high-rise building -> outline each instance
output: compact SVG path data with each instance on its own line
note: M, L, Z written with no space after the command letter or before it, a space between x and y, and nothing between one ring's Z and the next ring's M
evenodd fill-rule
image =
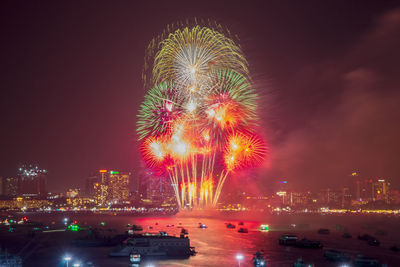
M373 195L373 184L372 179L367 179L361 180L363 179L358 179L354 182L356 182L355 191L355 196L357 201L363 202L367 202L373 200L374 196Z
M3 195L10 197L12 197L17 196L18 192L18 178L14 177L7 177L3 179Z
M108 175L108 199L111 203L116 204L126 200L129 198L129 189L130 173L124 173L117 171L110 171Z
M85 187L85 195L89 197L93 197L95 193L94 188L94 186L95 184L100 182L99 180L99 176L95 174L93 174L86 178Z
M47 170L41 169L36 165L20 165L18 169L18 195L21 196L45 197L47 193L46 188Z
M342 202L342 192L334 190L328 188L320 191L320 198L319 202L322 204L329 205L327 206L333 207L337 207L341 206Z
M373 183L373 200L380 200L385 202L388 203L390 202L389 193L390 183L389 183L383 179L380 179Z
M100 183L95 183L94 186L94 199L96 204L100 206L107 206L108 204L107 200L108 198L108 185Z
M351 191L349 187L344 187L342 190L342 194L341 207L344 208L349 208L351 206L352 196Z
M290 205L293 206L305 206L311 202L311 193L309 192L290 192Z
M125 172L114 171L110 171L102 169L98 171L98 173L89 177L86 182L87 191L90 196L93 196L97 204L102 206L106 205L115 204L121 203L129 199L130 187L130 177L131 173Z

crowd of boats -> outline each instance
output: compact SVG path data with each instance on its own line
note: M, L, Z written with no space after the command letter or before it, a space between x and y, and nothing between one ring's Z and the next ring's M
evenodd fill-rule
M370 257L366 257L362 255L357 255L356 257L352 257L347 253L337 250L333 249L329 249L324 252L324 256L327 261L337 262L343 264L340 266L349 266L350 262L354 267L383 267L387 265L380 263L378 259ZM278 241L279 245L288 246L293 246L303 248L322 249L324 245L320 241L305 239L307 238L299 239L295 234L285 234L280 237ZM372 246L379 246L380 242L374 237L365 233L364 235L359 235L357 239L367 241L368 244ZM301 259L300 259L292 266L297 267L308 267L314 266L314 264L305 262ZM319 229L318 232L319 234L326 235L330 234L330 229ZM352 238L351 234L346 232L341 236L344 238ZM396 246L392 246L392 250L396 251L398 250Z
M85 247L110 246L114 247L108 255L111 257L124 257L129 258L130 262L134 264L138 264L147 258L187 258L196 255L195 248L190 245L189 233L187 229L179 223L175 228L180 228L180 232L179 236L170 235L164 231L160 231L153 233L145 232L142 226L128 224L126 233L119 234L110 229L86 227L87 235L75 238L72 244L76 246ZM340 266L350 266L361 267L365 266L374 267L381 267L385 266L376 259L359 255L352 257L347 253L339 250L327 249L322 253L326 260L329 261L346 264ZM323 249L323 243L318 240L313 240L306 238L299 238L294 234L284 234L277 239L280 246L290 246L307 249ZM9 219L2 224L7 227L7 232L14 232L17 226L21 227L24 226L32 228L32 231L46 231L50 228L40 223L31 222L28 218L24 217L17 221ZM358 235L357 239L365 242L371 246L380 246L380 241L374 236L368 234ZM259 267L263 266L267 266L267 262L262 252L258 251L254 254L252 260L253 266ZM250 231L246 228L244 222L238 222L236 225L228 221L224 226L228 229L237 229L238 233L245 234ZM17 261L21 261L19 257L14 257L10 254L0 253L0 267L4 262ZM315 265L311 262L305 262L301 257L293 263L293 267L310 267ZM66 230L79 231L83 229L79 227L75 220L65 224ZM331 230L322 228L316 232L321 235L329 235ZM259 227L259 231L269 231L269 225L263 224ZM350 233L343 231L342 237L346 239L353 238ZM204 229L209 228L206 224L199 222L197 228ZM159 224L156 222L155 225L146 227L150 230ZM396 246L392 246L390 250L395 251L399 250ZM380 235L385 235L385 232L376 232ZM168 224L166 227L175 227L175 225ZM108 231L106 238L105 231ZM105 225L102 221L101 225ZM16 262L14 266L18 266Z

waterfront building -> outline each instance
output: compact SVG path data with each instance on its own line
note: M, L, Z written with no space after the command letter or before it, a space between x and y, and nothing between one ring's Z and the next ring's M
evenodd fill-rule
M100 206L105 206L109 203L107 203L108 197L108 185L101 183L95 183L94 186L94 199L96 204Z
M108 200L113 204L121 203L129 198L129 189L130 173L124 172L114 171L110 171L108 174L108 182L107 180L108 188Z
M47 191L46 193L46 188L47 170L39 168L39 166L35 165L24 165L19 165L18 172L18 189L17 195L20 196L46 197Z
M378 200L383 201L389 204L390 203L390 199L389 194L390 183L383 179L378 179L377 181L373 183L373 199L374 201Z
M17 196L18 192L18 178L14 177L7 177L3 179L3 195L5 196L12 197Z
M349 187L344 187L342 190L342 197L341 204L341 208L349 208L351 206L352 200L352 196L351 191Z

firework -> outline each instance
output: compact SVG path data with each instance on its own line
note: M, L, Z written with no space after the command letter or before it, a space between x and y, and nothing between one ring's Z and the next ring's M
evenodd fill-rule
M152 71L152 87L147 93L138 115L137 130L141 144L141 150L143 158L149 168L159 171L169 177L175 193L177 202L181 208L188 206L216 206L224 184L229 175L242 169L252 167L262 162L266 152L265 145L262 138L250 132L257 125L256 106L257 95L251 85L247 67L247 62L240 49L232 40L219 31L207 27L193 26L175 30L165 34L166 38L157 43L154 39L149 47L160 49L154 54L154 61ZM215 168L216 162L223 162L222 166ZM149 68L146 60L145 69Z
M222 69L233 69L240 73L247 74L247 63L240 49L231 39L216 31L206 27L196 26L192 28L187 27L179 29L172 33L164 40L160 44L161 48L155 56L153 71L153 81L157 83L167 80L173 80L179 85L178 88L182 90L199 91L209 88L210 84L210 77L213 72Z
M137 126L137 131L139 135L139 140L140 140L149 135L158 135L170 131L176 119L178 119L184 111L183 104L186 99L181 97L178 98L174 91L174 84L165 82L160 84L156 84L145 96L145 99L139 112Z

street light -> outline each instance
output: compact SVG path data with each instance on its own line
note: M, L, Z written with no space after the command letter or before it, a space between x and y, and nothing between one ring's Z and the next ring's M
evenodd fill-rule
M73 267L80 267L82 265L79 263L75 263L74 262Z
M237 253L236 258L238 261L238 266L240 267L240 261L244 259L244 256L242 254L238 254Z
M69 262L72 258L70 256L66 256L63 258L66 262L66 266L68 267Z

